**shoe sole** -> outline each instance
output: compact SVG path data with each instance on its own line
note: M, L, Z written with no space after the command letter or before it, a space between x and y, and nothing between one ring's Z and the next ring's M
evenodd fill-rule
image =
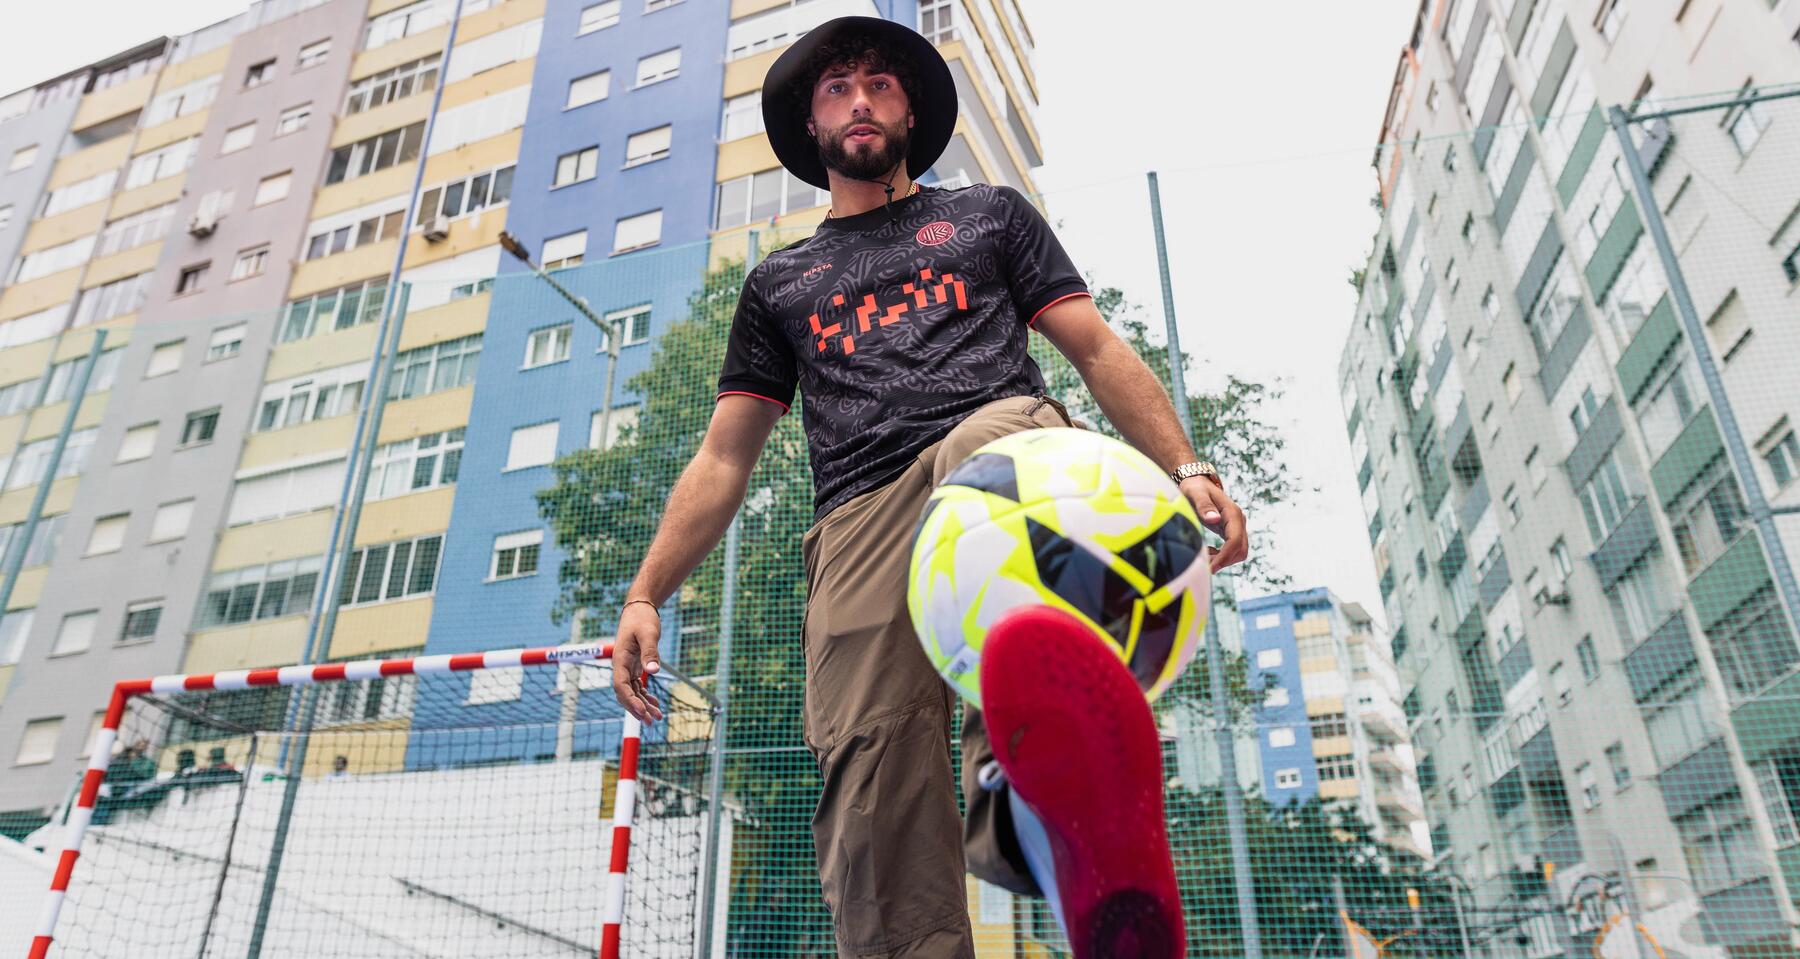
M981 652L982 710L991 745L1011 785L1040 818L1050 839L1068 932L1077 959L1178 959L1185 955L1185 934L1179 892L1169 851L1162 798L1162 756L1153 716L1140 688L1116 655L1073 615L1047 606L1030 606L1006 614L989 631Z

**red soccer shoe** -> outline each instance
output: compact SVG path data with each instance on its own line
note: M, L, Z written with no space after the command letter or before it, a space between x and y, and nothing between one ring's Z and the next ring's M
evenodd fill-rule
M1126 667L1085 625L1066 612L1046 606L1027 606L1006 614L990 630L981 652L982 707L990 742L1010 784L1038 816L1048 834L1064 915L1077 959L1179 959L1185 955L1184 920L1166 831L1162 793L1162 757L1156 726L1145 697Z

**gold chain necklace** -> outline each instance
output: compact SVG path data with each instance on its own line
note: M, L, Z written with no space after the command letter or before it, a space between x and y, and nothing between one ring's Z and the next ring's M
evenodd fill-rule
M920 187L917 182L913 182L910 187L909 191L905 195L907 198L920 192ZM835 214L833 210L828 208L826 218L833 218Z

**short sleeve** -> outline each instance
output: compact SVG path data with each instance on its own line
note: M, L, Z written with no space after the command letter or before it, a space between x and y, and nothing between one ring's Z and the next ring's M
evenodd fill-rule
M1009 208L1007 215L1007 278L1012 298L1021 319L1029 325L1049 306L1068 297L1089 295L1088 286L1044 217L1021 193L1011 187L999 187L998 192Z
M754 270L742 290L732 322L716 398L732 395L747 395L779 405L785 411L791 407L797 381L796 365L791 345L779 328L776 320L756 290Z

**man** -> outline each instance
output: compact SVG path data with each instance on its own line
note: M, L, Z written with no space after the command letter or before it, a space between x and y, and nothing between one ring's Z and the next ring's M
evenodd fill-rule
M1073 706L1046 692L1035 669L984 670L984 700L992 706L995 682L1027 705L1011 711L997 764L982 711L966 707L962 735L966 822L959 823L948 741L954 695L930 665L909 623L905 568L918 516L934 485L974 449L1012 431L1070 424L1027 353L1029 328L1043 334L1071 360L1107 416L1133 444L1174 473L1206 524L1226 539L1210 560L1216 571L1248 553L1243 514L1195 455L1157 379L1096 312L1084 283L1041 216L1013 189L920 190L912 181L940 156L955 128L956 92L949 68L925 38L888 20L847 16L812 29L777 60L764 83L763 110L771 146L789 172L831 192L831 211L813 237L768 256L746 279L732 329L715 409L700 449L678 481L619 618L613 686L621 704L643 721L662 716L644 678L657 672L658 607L718 542L738 507L764 443L800 388L816 494L816 523L802 542L809 585L803 636L807 674L804 733L824 779L813 827L822 883L842 956L973 957L963 880L964 869L1014 892L1048 895L1081 956L1180 956L1180 906L1162 822L1159 755L1147 703L1115 655L1091 660L1079 700L1116 717L1085 742L1053 741L1029 728L1067 726ZM1006 659L1033 664L1105 649L1098 642L1045 629L1009 633ZM1104 842L1084 824L1105 819ZM983 657L1001 655L995 635ZM1100 808L1109 799L1133 809Z

